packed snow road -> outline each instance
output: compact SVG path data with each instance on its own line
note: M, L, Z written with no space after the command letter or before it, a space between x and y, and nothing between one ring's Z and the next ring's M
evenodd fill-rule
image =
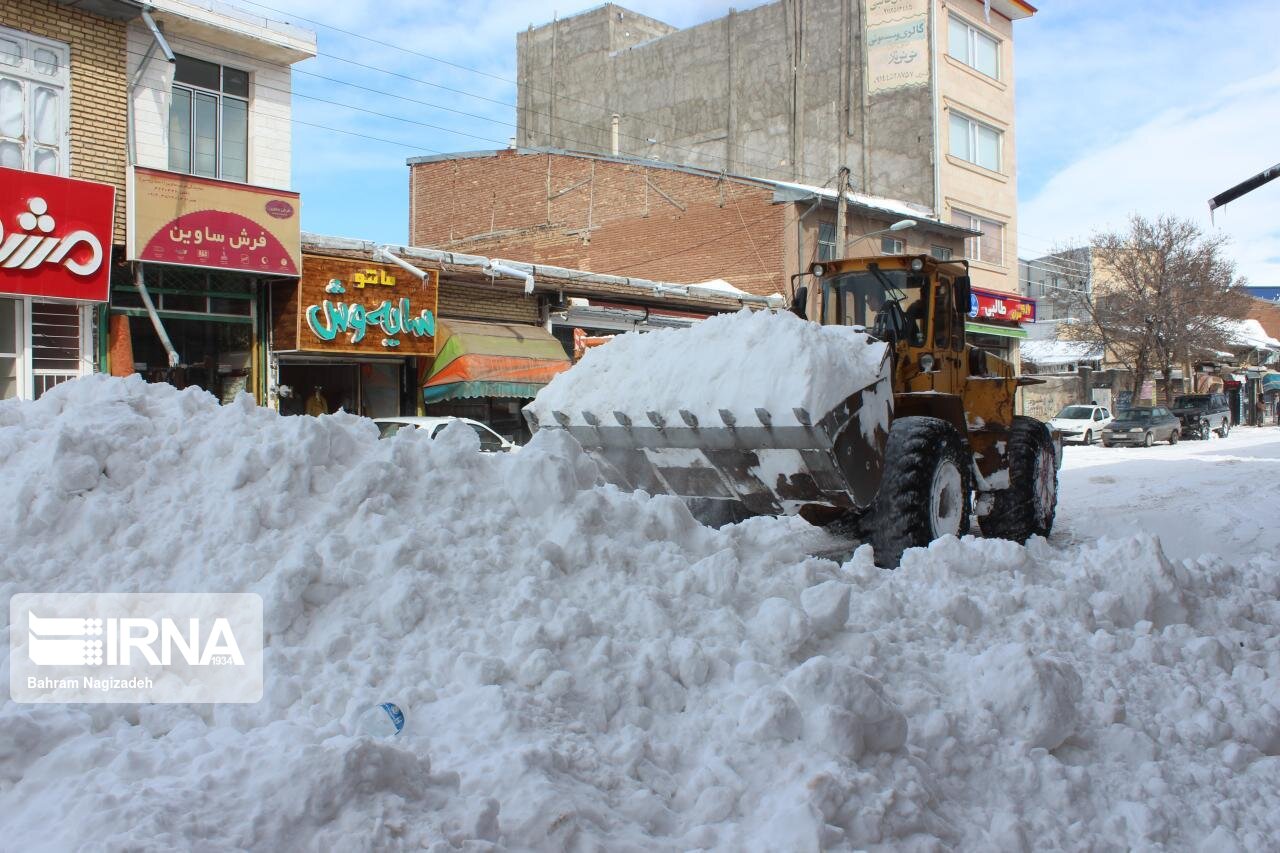
M812 557L830 538L796 519L757 519L717 531L698 525L679 501L602 487L592 463L564 436L542 435L518 455L482 456L469 430L378 440L375 426L350 416L281 418L243 399L225 408L203 393L97 376L59 386L35 403L0 403L0 598L31 591L223 591L260 593L265 609L266 693L257 705L22 705L7 698L0 710L0 835L12 849L593 850L1269 850L1280 835L1280 567L1275 551L1280 430L1237 431L1224 441L1142 449L1067 448L1057 532L1028 546L966 537L907 552L897 572L876 569L866 547L839 561ZM351 735L360 713L385 700L407 709L406 729L390 740Z

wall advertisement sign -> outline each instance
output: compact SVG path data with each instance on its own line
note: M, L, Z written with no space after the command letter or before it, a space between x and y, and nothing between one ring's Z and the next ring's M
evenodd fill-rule
M867 49L866 67L868 91L872 93L927 86L930 78L930 61L928 39L928 0L871 0L867 6L865 42Z
M1034 300L1019 296L971 288L969 316L974 319L1002 321L1013 323L1034 323L1036 318L1036 308Z
M127 256L131 260L199 267L274 276L299 276L301 266L300 219L300 195L296 193L134 166L129 171Z
M0 167L0 294L104 302L108 296L115 189L110 185Z
M273 338L276 351L409 356L433 356L435 351L438 292L438 270L428 270L424 280L397 266L310 255L304 257L300 281L273 288Z

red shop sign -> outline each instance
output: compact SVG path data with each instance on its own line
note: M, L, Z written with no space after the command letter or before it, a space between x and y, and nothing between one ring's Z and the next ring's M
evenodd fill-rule
M971 289L969 316L976 319L1012 322L1035 322L1036 316L1034 300L1014 295L975 289Z
M106 302L108 297L115 188L108 185L0 167L0 294Z

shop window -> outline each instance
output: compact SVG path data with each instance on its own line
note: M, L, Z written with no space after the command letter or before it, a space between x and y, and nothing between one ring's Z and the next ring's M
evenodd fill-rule
M148 266L145 271L147 287L159 312L166 313L198 314L242 318L252 317L252 280L244 275L205 271L193 268ZM118 308L138 309L143 307L141 296L132 280L120 279L113 284L112 305Z
M66 45L29 36L13 30L0 28L0 166L57 175L67 173L68 89L70 80L67 65L68 49Z
M0 400L16 397L20 389L20 368L19 351L21 315L21 301L14 299L0 298Z
M129 323L135 370L152 382L166 381L180 388L201 387L227 403L239 390L251 390L253 331L250 324L205 321L198 319L165 319L164 328L181 359L180 365L170 371L165 350L148 317L132 316Z
M247 181L249 72L178 54L176 59L169 118L169 168L174 171L241 182Z
M81 375L81 311L78 305L32 301L30 305L31 363L32 371L33 397L37 398L56 385Z

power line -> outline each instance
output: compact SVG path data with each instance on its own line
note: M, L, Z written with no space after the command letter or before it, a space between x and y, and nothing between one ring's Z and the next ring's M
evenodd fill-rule
M250 5L336 32L371 43L467 72L517 86L521 85L519 81L464 65L417 50L352 31L252 0L240 0ZM613 112L610 108L603 105L538 88L525 82L527 88L556 100L575 103L604 112ZM686 137L694 135L676 125L667 125L632 114L620 113L622 117L632 118L660 129L671 131ZM557 117L503 102L515 110L584 126L602 133L608 132L605 128L586 124L561 117ZM662 143L673 150L684 151L716 159L727 165L729 161L728 156L705 153L689 147ZM752 151L772 158L775 153L740 145L742 151ZM797 164L801 175L807 177L807 162L802 159ZM630 139L647 142L648 138L627 134L619 134ZM758 163L753 163L771 171L773 167ZM548 133L556 138L569 138L551 133L549 124ZM372 66L364 66L371 69L392 73ZM318 56L331 56L318 52Z

